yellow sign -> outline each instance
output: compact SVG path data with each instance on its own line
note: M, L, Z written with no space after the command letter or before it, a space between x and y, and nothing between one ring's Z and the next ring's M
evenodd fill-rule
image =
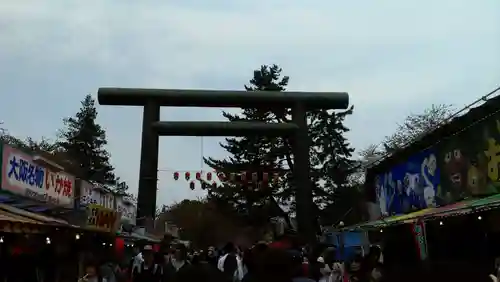
M87 227L94 228L103 231L112 232L116 231L117 227L118 227L119 217L117 212L113 210L97 205L89 205L87 209Z

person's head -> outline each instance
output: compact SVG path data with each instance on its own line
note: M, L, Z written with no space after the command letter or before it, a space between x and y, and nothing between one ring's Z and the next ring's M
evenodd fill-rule
M191 259L190 259L192 264L194 265L200 263L201 263L201 257L200 253L195 251L192 255Z
M329 275L331 273L331 269L327 263L325 263L325 261L323 257L318 257L317 261L319 264L320 269L320 273L325 276Z
M374 262L378 261L381 255L381 251L380 247L376 245L371 245L369 251L369 255L370 259L374 261Z
M294 275L295 270L294 263L292 256L285 250L279 249L268 249L262 254L256 262L257 274L259 276L259 280L266 281L273 281L277 282L286 281L290 281Z
M215 256L215 248L212 246L210 246L207 250L207 257L211 257Z
M145 245L142 251L142 255L145 262L148 263L152 263L154 260L154 254L153 247L150 245Z
M288 250L290 257L291 255L292 263L292 269L293 273L292 276L295 277L303 277L304 275L304 267L303 269L304 258L301 251L291 250L289 252Z
M356 273L360 271L362 265L362 260L363 260L361 255L356 255L347 265L347 270L351 273Z
M177 244L175 248L174 258L178 261L183 261L187 259L187 249L185 245L183 244Z
M229 242L224 246L223 250L225 254L232 253L236 253L236 249L235 245L231 242Z
M134 255L136 255L140 253L141 251L140 247L136 245L133 247L133 251Z
M380 263L379 263L371 270L370 277L370 281L375 281L373 282L379 281L382 279L383 275L383 265Z
M98 276L98 270L99 268L97 263L92 261L93 262L87 262L85 265L85 275L90 278Z
M208 282L232 282L231 278L225 275L221 272L216 269L217 268L210 267L204 264L196 264L189 270L191 271L186 271L178 272L176 276L174 281L187 281Z

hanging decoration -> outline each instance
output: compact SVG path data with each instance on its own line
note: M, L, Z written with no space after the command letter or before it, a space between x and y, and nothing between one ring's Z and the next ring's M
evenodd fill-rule
M194 178L192 178L191 172L183 172L185 180L189 182L189 188L192 190L196 189L196 182L200 182L201 186L201 189L205 190L210 187L216 188L219 184L217 183L232 182L246 182L250 181L257 184L256 191L266 187L270 181L276 185L280 178L280 174L276 172L272 173L264 172L261 173L257 172L253 172L243 171L239 173L233 172L227 174L223 172L206 172L200 171L194 172ZM173 178L175 181L179 180L181 172L177 171L173 173Z
M116 236L114 247L115 247L115 251L117 255L121 257L124 253L125 246L125 242L123 238L117 237Z

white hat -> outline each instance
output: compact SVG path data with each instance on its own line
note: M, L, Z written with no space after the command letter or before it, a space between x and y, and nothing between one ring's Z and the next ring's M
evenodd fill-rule
M143 250L148 251L152 251L153 249L154 248L150 245L145 245L143 249Z

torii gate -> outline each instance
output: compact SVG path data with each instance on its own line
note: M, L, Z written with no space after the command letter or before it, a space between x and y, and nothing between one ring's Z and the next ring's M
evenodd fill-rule
M308 110L321 109L347 109L349 102L348 94L344 92L287 92L265 91L234 91L155 89L111 88L100 88L98 92L98 102L102 105L129 106L144 106L143 119L137 219L144 224L155 217L158 170L159 136L247 136L251 135L284 136L289 137L293 148L294 162L293 170L296 205L296 214L299 234L308 242L314 242L316 238L314 222L310 217L313 213L313 196L309 173L309 141L306 113ZM160 121L160 110L161 106L180 107L254 108L273 109L292 108L292 123L268 123L256 121L248 122L178 122Z

